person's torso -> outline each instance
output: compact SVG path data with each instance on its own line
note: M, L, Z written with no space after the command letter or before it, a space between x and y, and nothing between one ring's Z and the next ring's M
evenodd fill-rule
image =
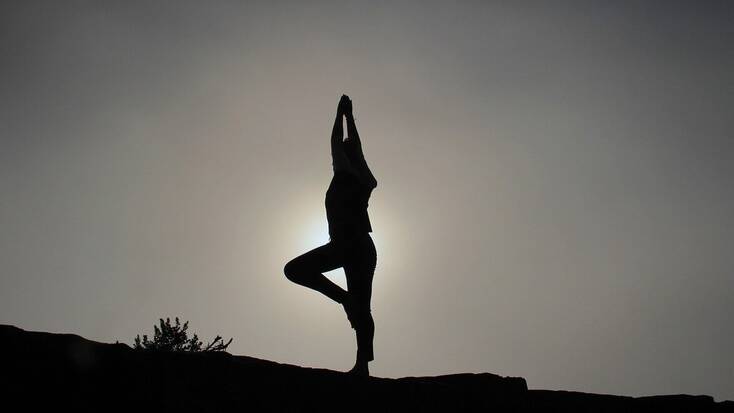
M336 172L333 177L326 193L325 204L329 229L329 234L332 239L349 238L364 234L372 231L371 225L367 211L369 199L372 189L361 183L356 176L345 172Z

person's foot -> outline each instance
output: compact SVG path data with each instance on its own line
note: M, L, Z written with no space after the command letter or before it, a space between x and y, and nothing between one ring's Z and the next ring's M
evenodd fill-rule
M351 295L347 294L345 298L342 303L343 306L348 319L352 328L355 329L354 316L354 310L355 304L353 299Z
M348 374L359 377L369 377L369 370L368 365L365 361L364 363L357 362L353 368L346 373Z

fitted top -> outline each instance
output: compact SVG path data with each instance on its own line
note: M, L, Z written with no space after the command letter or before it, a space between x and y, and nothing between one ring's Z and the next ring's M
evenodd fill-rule
M373 189L359 180L357 176L345 171L336 171L326 192L325 203L330 238L334 240L346 239L372 232L371 225L367 211L369 198Z

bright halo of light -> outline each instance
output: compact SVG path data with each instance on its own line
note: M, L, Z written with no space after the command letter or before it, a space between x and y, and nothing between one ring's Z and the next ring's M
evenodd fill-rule
M322 217L311 217L303 228L299 232L298 236L300 241L299 244L305 251L313 249L329 242L328 227L326 220Z

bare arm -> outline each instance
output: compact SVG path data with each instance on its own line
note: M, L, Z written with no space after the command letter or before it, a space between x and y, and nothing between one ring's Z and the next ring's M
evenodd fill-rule
M352 169L352 167L345 153L343 145L343 103L340 101L333 127L331 138L331 149L333 169L335 173L338 171L348 171Z
M353 115L351 101L349 101L346 110L345 115L347 123L348 140L350 140L352 145L354 145L355 162L355 170L362 181L371 188L376 188L377 182L370 170L364 157L359 136Z

